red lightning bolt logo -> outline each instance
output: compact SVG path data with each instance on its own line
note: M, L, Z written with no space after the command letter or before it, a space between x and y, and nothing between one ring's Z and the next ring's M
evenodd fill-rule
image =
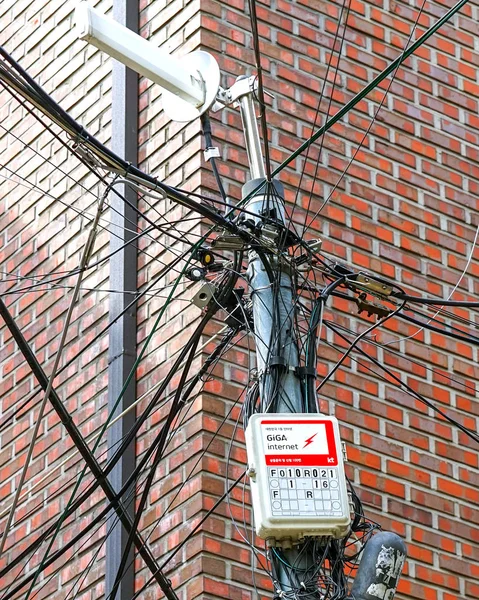
M310 443L311 444L314 438L317 434L318 433L315 433L309 438L305 441L305 445L304 445L303 449L307 447Z

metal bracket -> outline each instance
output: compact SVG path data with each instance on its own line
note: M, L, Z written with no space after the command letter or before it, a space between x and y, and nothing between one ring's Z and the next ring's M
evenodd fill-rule
M221 88L219 89L216 97L216 101L213 105L211 110L215 112L234 103L242 96L249 94L253 92L256 78L255 76L238 78L231 88L225 89Z
M359 274L355 280L348 281L348 283L354 287L359 287L364 289L372 293L382 296L390 296L393 291L393 287L384 283L377 281L377 280L367 276L368 275Z
M235 83L230 88L226 89L220 87L216 97L216 101L210 109L215 112L235 103L243 96L256 92L257 88L257 76L254 75L249 77L245 76L237 79ZM265 94L274 99L276 97L268 91L264 90Z
M359 313L363 312L367 312L368 316L377 315L381 319L385 317L391 313L391 311L383 306L375 302L371 302L367 301L366 297L366 293L361 293L359 297L355 299L356 305L357 303Z
M278 237L279 233L278 229L274 226L273 225L265 224L261 229L261 236L268 244L275 243Z
M321 252L322 246L322 241L319 237L317 239L307 242L307 244L311 250L312 253L317 253Z
M311 266L312 261L310 255L306 253L302 253L301 255L292 261L299 270L308 270ZM310 249L312 254L319 253L322 247L322 239L318 238L307 242L307 245Z
M342 447L342 451L343 457L344 462L348 462L347 449L346 443L343 440L341 443Z
M197 307L201 309L205 308L213 297L216 290L216 288L213 284L208 282L202 285L199 289L194 295L191 300Z
M214 249L231 250L239 250L243 249L244 245L244 241L236 235L224 233L219 235L216 239L212 241L211 245Z

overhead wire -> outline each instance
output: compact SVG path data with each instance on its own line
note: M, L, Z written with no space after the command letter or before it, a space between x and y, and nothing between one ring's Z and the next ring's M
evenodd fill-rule
M365 336L367 334L369 330L365 332L363 332ZM358 339L353 343L356 343L360 340ZM249 240L251 241L252 238L250 236ZM401 307L398 308L402 308L403 305L404 307L404 301L403 304ZM391 316L393 315L389 315L388 318ZM343 356L343 360L345 357L346 356ZM398 310L400 309L395 309ZM362 333L361 335L363 335ZM377 324L376 325L377 327Z
M90 453L91 457L97 449L107 425L111 419L118 404L135 371L136 367L146 350L147 346L158 326L166 308L167 303L160 312L150 333L146 340L132 369L125 382L121 392L106 421ZM47 557L62 523L73 503L75 495L86 472L86 465L78 477L77 482L62 514L59 519L55 533L52 537L44 554L35 572L40 572ZM157 573L157 580L165 594L169 595L171 598L176 597L169 584L161 573ZM148 415L147 410L139 419L130 432L128 444L131 442L132 431L134 435ZM122 444L113 457L117 462L125 446ZM148 554L146 547L141 546L139 549L140 553L146 556L145 552ZM135 537L135 545L142 544L136 532ZM170 293L170 298L180 280L178 276L175 286ZM102 479L98 478L97 483L103 487L105 485ZM111 469L114 462L112 458L109 463ZM32 589L36 579L36 575L30 587ZM184 353L188 352L188 344L184 350ZM108 472L105 470L104 475Z
M120 518L128 532L131 526L130 517L124 511L118 496L113 489L93 453L86 444L83 437L53 387L50 398L55 411L80 452L85 463L84 475L86 467L94 474L97 486L100 486ZM18 326L0 297L0 308L1 314L16 343L21 348L26 360L42 387L46 389L48 385L48 378L31 348L23 336ZM157 561L150 551L142 545L141 535L137 534L135 538L135 545L139 545L139 553L151 571L155 573L155 578L168 600L178 600L169 582L157 568ZM38 568L34 569L32 583L29 593L32 589L45 561L47 555L64 520L72 506L70 501L59 518L55 533L50 542L45 556L41 559ZM79 487L82 478L80 477L75 487L74 494Z
M310 145L325 133L374 89L390 74L430 38L435 33L457 13L469 0L459 0L455 5L448 10L413 43L400 55L393 61L379 74L357 94L339 110L321 127L293 152L273 171L272 176L275 176L288 165Z
M89 341L80 346L76 354L69 359L62 368L59 369L58 376L64 371L87 350L94 346L103 335L126 313L151 289L171 270L171 265L177 264L179 260L188 256L190 252L188 248L180 257L175 259L154 277L151 282L147 284L144 290L138 294L138 296L128 303L115 318L111 319L108 324ZM22 402L20 410L28 405L39 392L36 390ZM0 425L0 432L8 425L8 421L15 416L16 412L9 417L4 419Z
M423 298L421 297L404 294L399 294L395 296L401 300L408 302L412 302L420 304L435 306L441 305L442 306L460 307L471 308L479 308L479 302L475 301L455 301L444 299Z
M393 317L399 314L406 303L404 302L390 313L376 322L374 323L358 335L356 337L341 357L325 376L316 388L317 393L333 376L359 342L375 329L382 326L386 322Z
M158 441L149 474L148 474L144 490L135 508L135 514L132 528L121 554L121 558L112 588L110 596L114 599L122 578L134 540L134 532L138 531L139 523L146 505L158 464L162 458L166 443L169 430L181 407L181 395L184 384L195 355L197 346L203 331L207 324L214 314L214 310L209 310L203 318L192 339L186 363L182 371L179 383L176 389L175 395L172 401L170 410L164 423L161 428L161 436Z
M94 246L96 237L98 222L103 209L104 200L108 191L108 187L103 194L98 200L97 212L86 242L84 246L79 264L79 275L73 292L68 310L66 315L59 345L55 355L54 361L45 392L41 402L24 463L16 489L14 499L8 516L6 522L0 543L0 556L2 555L9 531L30 463L32 458L43 416L58 370L67 338L75 306L78 300L84 267L86 266L94 250Z
M0 47L0 55L9 66L24 83L20 91L34 106L47 115L72 137L75 141L76 147L81 146L88 153L102 161L103 167L149 187L154 191L164 192L169 198L186 207L194 210L214 223L222 226L246 241L250 239L248 232L239 228L229 220L206 205L193 201L185 194L179 190L161 182L156 178L143 172L118 156L93 137L54 101L2 47ZM5 63L0 63L0 77L5 75ZM84 164L92 171L91 161L83 160ZM38 117L33 109L28 109L34 117ZM131 207L137 212L137 207ZM70 147L61 140L64 145ZM128 199L124 199L128 205Z
M141 458L134 472L130 476L128 481L117 495L120 497L124 492L128 492L131 485L141 473L146 466L150 456L155 447L155 442L153 442L146 455ZM22 557L17 557L2 571L0 571L0 576L4 576L6 572L15 566L25 557L28 552L33 552L38 545L55 530L55 526L49 528L45 533L28 548L22 552ZM76 509L89 497L98 486L98 481L90 483L90 490L83 492L81 497L78 498L68 512L69 515L73 514ZM126 441L126 433L121 441L120 439L116 445ZM45 564L51 564L48 559ZM210 443L211 443L215 437L214 435ZM107 509L111 511L111 506ZM104 470L108 472L108 468ZM206 452L207 448L203 451Z
M472 259L477 242L479 234L479 224L476 229L475 236L472 244L471 249L467 258L465 266L458 280L446 299L448 303L454 294L462 281L466 274ZM401 338L401 340L412 339L424 329L427 325L424 325L414 333L410 335L405 338ZM436 318L444 306L444 303L436 312L433 317L429 318L428 324ZM387 344L394 343L392 342L387 342Z
M95 531L85 540L81 544L79 548L77 545L85 536L97 527L97 531L104 526L103 521L113 520L110 530L117 526L119 519L118 515L108 514L112 512L112 506L107 504L88 524L71 538L64 542L47 560L45 564L45 569L52 565L70 549L75 548L75 555L77 555L83 546L87 545L96 533ZM20 575L25 569L28 563L28 561L16 576L11 585L5 591L0 600L9 600L32 580L34 576L34 572L29 573L20 581L18 581ZM136 492L141 489L143 483L136 483L136 486L129 489L126 495L123 495L124 505L127 508L133 504ZM38 588L32 599L36 597L41 591L65 566L61 564L50 576L43 585ZM47 539L53 532L55 527L51 527L42 538ZM89 500L89 495L84 496L83 501ZM107 533L102 543L106 542ZM11 588L15 583L15 588Z
M79 209L63 200L52 195L41 188L37 184L32 184L28 181L26 182L41 193L48 196L57 201L63 204L68 208L74 210L77 214L91 218L86 212ZM141 254L144 254L153 260L160 263L162 266L166 266L159 258L150 254L150 253L138 246L132 241L132 245L134 245ZM99 222L98 227L108 232L112 235L118 238L122 238L119 235L100 223ZM159 244L175 253L175 250L162 244L157 239L150 236L148 231L147 236L154 242ZM150 224L151 229L157 230L163 233L162 227L157 224ZM2 168L6 168L9 172L14 173L4 164ZM109 223L110 225L114 225L113 223ZM104 184L108 186L108 183ZM109 209L112 209L111 205ZM23 292L23 289L19 290Z
M239 400L242 393L242 391L220 423L193 466L190 470L188 476L184 479L160 516L152 523L150 532L145 538L145 544L152 535L180 494L189 481L196 469L214 441ZM226 338L231 336L234 332L229 332L210 356L200 370L200 372L193 377L189 384L188 389L182 394L184 401L188 400L194 387L207 371L211 370L225 352L225 344L228 343ZM193 404L192 399L188 404L188 408L182 418L171 432L169 437L164 445L164 450L170 444L175 435L180 429L184 422ZM114 599L113 590L108 598ZM193 396L196 397L201 391L203 387ZM132 562L125 568L128 568L134 563Z
M479 443L479 433L475 432L461 424L455 419L451 417L444 411L413 388L377 359L368 353L360 347L353 348L382 370L401 387L402 387L406 390L408 394L416 398L430 408L444 419L459 429L469 437L478 443ZM345 341L351 344L351 341L333 324L329 321L324 320L324 324Z
M50 561L49 560L49 562L50 562Z
M439 371L435 367L429 366L425 363L411 357L411 356L389 346L384 348L388 354L409 362L416 367L420 367L435 376L447 380L451 385L456 384L465 390L469 390L472 394L476 394L476 387L458 379L447 372ZM364 338L363 340L372 345L379 350L383 349L383 345L374 338L374 336ZM336 323L335 327L344 332L353 336L357 336L357 333L343 325Z
M477 346L479 345L479 336L476 336L463 331L452 325L448 325L447 323L443 323L434 318L431 318L419 311L414 311L428 320L424 322L409 315L402 313L398 316L403 319L409 322L420 326L421 329L417 331L414 335L418 334L418 331L426 329L427 330L442 334L450 338ZM393 342L399 342L405 339L410 339L411 335L404 338L400 338ZM389 346L392 342L388 342L381 344L384 346ZM432 324L432 322L439 323L443 326L441 327ZM444 327L451 329L451 331L447 331ZM408 307L403 310L410 310Z
M320 108L326 86L339 33L344 11L346 11L337 56L336 65L333 72L333 80L329 97L325 118L325 123L329 118L333 101L333 97L336 87L336 82L338 78L339 67L346 35L349 14L351 9L351 0L347 0L347 7L346 0L343 0L338 19L338 23L333 42L322 87L312 128L312 132L316 126ZM325 140L325 136L321 136L317 157L315 163L314 172L307 206L305 212L306 216L309 213L314 193L314 189ZM306 170L306 165L312 145L309 145L306 150L299 186L301 185L302 177ZM303 230L303 236L308 229L305 217L305 227ZM299 188L295 198L298 198Z
M267 182L272 181L271 168L271 163L269 145L267 121L266 120L266 107L263 83L263 70L261 62L260 42L259 39L256 0L248 0L249 9L249 13L253 43L253 49L255 57L255 61L258 85L258 97L260 108L260 119L263 138L263 143L265 159L265 169Z
M214 504L197 523L185 538L169 555L160 566L160 570L163 571L176 554L185 546L204 523L217 509L225 499L246 475L246 471L242 471L244 472L232 483L228 489ZM153 577L152 575L134 595L131 600L137 600L153 581Z
M309 225L305 227L305 232L309 229L317 216L321 213L323 209L329 202L354 161L376 121L378 115L382 108L392 86L402 62L400 59L396 65L386 88L377 108L368 126L352 156L333 188L311 219ZM405 54L412 39L425 7L427 0L422 0L422 3L416 16L416 18L404 47L404 49L401 56ZM322 141L325 136L321 136Z
M55 466L51 465L47 474L41 478L32 486L26 491L22 495L30 494L38 487L51 477L55 470L62 468L70 461L76 457L77 451L65 458ZM149 395L154 391L155 387L159 386L161 382L158 382L146 392L137 399L133 405L127 407L125 410L109 422L109 427L112 426L126 414L133 409ZM212 335L206 342L199 347L195 356L196 358L205 348L209 344L219 335L225 332L228 326L226 326L216 334ZM29 517L38 506L33 508L15 523L18 524ZM97 432L93 432L85 438L87 442L93 441ZM76 475L66 483L64 487L67 487L75 480ZM0 519L4 517L8 512L8 506L0 515ZM123 440L121 439L116 441L114 445L120 444ZM113 449L114 446L109 445L109 449ZM54 495L58 495L60 492L56 491ZM208 365L211 363L208 360ZM183 367L184 362L180 367ZM43 504L43 499L40 504Z
M237 280L237 276L234 272L227 276L224 285L219 288L218 297L213 297L213 303L209 304L205 314L188 344L190 346L187 359L182 371L171 406L164 425L162 426L152 465L144 491L136 508L133 527L123 550L118 569L112 588L111 594L113 599L120 584L122 575L127 563L129 553L133 543L133 532L137 529L149 495L156 469L163 455L167 443L169 430L174 420L178 415L195 386L197 382L208 369L210 361L206 361L199 373L184 391L186 378L196 353L196 349L203 331L207 324L222 305L229 297ZM235 255L235 264L237 270L242 262L242 253L238 251ZM217 351L221 353L227 343L228 339L219 344ZM214 352L211 362L216 358Z

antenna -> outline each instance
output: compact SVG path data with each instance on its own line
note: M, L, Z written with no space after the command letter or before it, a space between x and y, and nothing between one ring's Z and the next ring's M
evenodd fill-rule
M93 45L163 88L163 107L166 113L172 120L187 122L196 119L209 109L215 100L219 89L220 73L218 65L214 57L205 51L195 51L181 58L176 58L112 19L100 13L83 0L75 8L75 22L79 38Z

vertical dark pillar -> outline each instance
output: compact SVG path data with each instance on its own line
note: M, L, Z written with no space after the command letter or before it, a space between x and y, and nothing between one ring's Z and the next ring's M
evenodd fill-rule
M112 88L112 150L126 160L136 166L137 162L138 116L138 75L113 59ZM133 306L110 330L109 347L108 401L110 412L136 359L136 310ZM112 257L110 271L110 289L125 291L110 294L110 318L114 319L134 297L133 293L137 288L137 252L135 246L127 246ZM133 237L137 214L117 195L112 192L109 203L115 210L111 210L112 231L121 237L111 236L109 248L113 251ZM106 546L106 599L110 594L128 535L119 523L107 539ZM133 31L138 32L138 0L113 0L113 15L116 20ZM135 448L133 443L124 454L110 475L111 484L115 490L120 489L135 466ZM132 410L108 430L109 455L115 450L117 442L122 439L134 422L135 411ZM134 567L132 563L125 572L114 600L131 600L134 594ZM136 396L136 381L133 377L115 413L118 414L132 404ZM115 188L132 203L137 203L137 194L129 186L119 185ZM130 502L130 514L133 515L134 502ZM133 563L133 551L128 562Z

